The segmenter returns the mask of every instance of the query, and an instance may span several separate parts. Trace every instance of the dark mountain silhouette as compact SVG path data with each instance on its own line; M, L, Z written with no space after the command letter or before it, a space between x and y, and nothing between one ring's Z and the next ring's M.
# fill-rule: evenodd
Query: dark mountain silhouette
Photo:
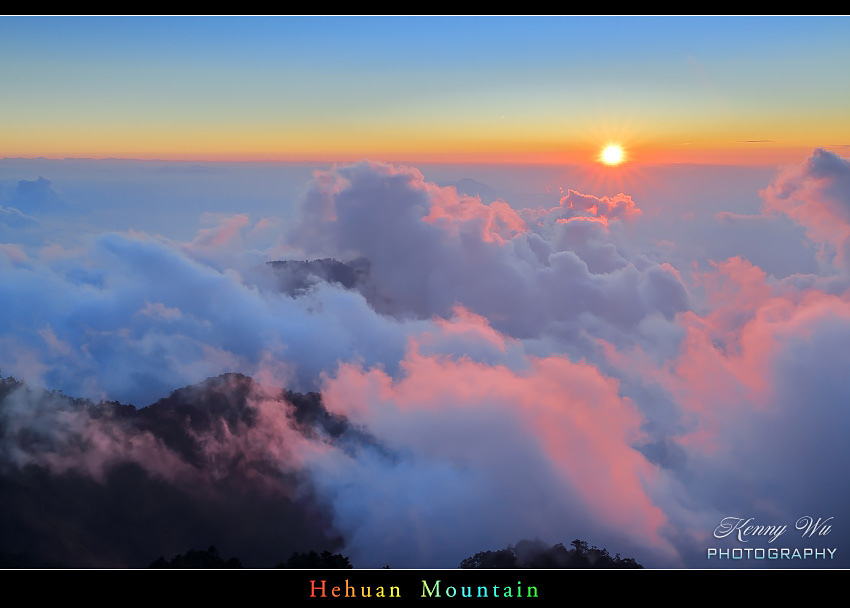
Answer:
M345 418L327 411L318 393L301 393L258 386L249 376L226 374L175 391L147 407L71 398L59 392L32 388L13 378L0 378L0 560L9 567L146 567L155 555L176 555L187 547L215 545L241 557L247 567L269 567L286 554L311 548L329 552L341 546L341 536L332 528L326 508L316 500L309 477L295 466L287 464L285 443L273 449L264 443L263 424L257 394L262 394L264 412L306 437L337 443L350 451L376 441Z
M280 568L351 568L348 558L333 552L343 546L325 506L317 500L307 473L287 461L287 433L295 433L316 441L331 442L351 453L368 445L392 457L366 430L352 425L346 417L327 411L319 393L300 393L261 386L248 376L227 373L180 389L146 407L73 398L60 392L33 388L14 378L0 378L0 568L239 568L265 568L277 563ZM575 539L570 548L525 540L501 550L480 552L462 562L460 568L642 568L639 563ZM241 558L222 559L215 546ZM282 424L290 430L267 433L267 428ZM180 553L190 546L208 548ZM280 562L281 555L292 555L286 562Z
M241 561L236 558L232 558L226 561L220 557L216 548L212 545L208 550L204 551L189 550L185 555L181 554L168 561L161 557L151 564L148 568L193 569L222 568L242 568Z
M618 553L612 558L605 548L600 549L595 546L588 547L587 542L576 539L570 544L573 548L568 550L561 542L551 547L540 541L521 540L516 545L495 551L483 551L463 560L459 566L463 569L632 569L644 567L631 558L621 558Z
M571 542L572 550L559 543L551 547L540 541L521 540L516 545L495 551L483 551L463 560L459 567L463 569L643 569L633 558L621 558L618 553L612 558L605 548L600 549L595 546L588 546L587 542L577 539ZM226 562L219 556L214 546L205 551L190 550L184 555L178 555L169 562L162 557L151 564L149 568L241 568L241 561L233 557ZM348 569L353 568L348 557L338 553L334 554L326 550L320 553L313 550L307 552L294 552L288 560L277 565L278 569Z
M266 263L273 271L281 291L292 297L299 297L309 292L311 288L322 282L334 284L361 293L375 311L382 314L397 314L396 307L392 299L377 286L371 275L371 262L366 258L361 257L345 262L332 258L326 258L311 260L290 260L270 261Z
M55 569L62 568L65 566L58 562L52 562L43 560L28 553L19 553L14 555L4 554L0 554L0 569Z
M294 260L272 261L267 263L274 271L278 279L281 290L291 295L300 295L305 292L313 285L319 281L323 281L340 284L347 289L355 289L365 284L369 278L370 262L364 258L360 258L347 262L342 262L333 258L324 258L312 260Z
M349 569L353 568L348 557L338 554L332 554L328 551L324 551L319 555L315 550L308 553L295 553L285 562L278 565L277 568L294 569Z

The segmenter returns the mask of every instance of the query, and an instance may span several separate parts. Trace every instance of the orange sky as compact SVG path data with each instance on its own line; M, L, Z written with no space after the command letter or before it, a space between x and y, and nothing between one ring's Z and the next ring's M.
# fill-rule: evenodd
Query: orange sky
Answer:
M363 159L418 162L591 163L609 141L622 144L636 163L698 162L770 165L798 160L817 146L840 152L850 144L850 123L845 116L850 80L842 77L850 51L850 19L840 18L344 18L148 18L0 17L0 108L0 157L70 157L205 160L290 160L347 161Z

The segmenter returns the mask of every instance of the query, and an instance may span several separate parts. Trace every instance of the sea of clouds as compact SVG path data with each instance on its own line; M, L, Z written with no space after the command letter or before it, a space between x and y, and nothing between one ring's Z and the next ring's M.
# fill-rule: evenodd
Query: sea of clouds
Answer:
M1 161L0 173L0 373L73 396L147 406L176 389L233 371L257 381L248 401L262 421L198 439L213 461L223 453L273 462L290 497L293 471L322 508L328 529L342 536L341 549L357 567L455 567L464 557L529 538L568 543L578 537L656 567L710 567L705 550L723 545L712 533L724 517L751 517L760 524L789 524L784 546L838 547L838 567L850 533L840 518L850 505L846 476L850 359L850 161L820 148L798 164L777 168L661 167L635 181L633 192L593 192L593 183L576 174L424 167L367 161L323 168L84 161ZM23 390L4 399L2 470L20 472L30 467L102 481L116 468L133 462L164 485L195 487L199 469L153 434L140 433ZM321 392L325 406L374 438L353 450L324 436L296 434L278 393L259 386ZM353 289L316 278L309 289L288 293L268 260L368 260L368 271ZM804 539L792 524L804 516L836 517L827 536ZM264 474L259 496L275 496L275 475ZM763 538L739 546L767 546ZM27 432L42 439L20 441Z

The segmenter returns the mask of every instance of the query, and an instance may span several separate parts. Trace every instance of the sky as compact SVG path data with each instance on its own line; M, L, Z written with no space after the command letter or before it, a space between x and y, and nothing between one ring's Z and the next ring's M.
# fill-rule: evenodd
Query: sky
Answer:
M844 17L415 17L6 17L0 21L2 132L1 156L92 157L246 160L360 160L364 157L416 162L583 162L595 156L602 142L615 139L629 147L633 158L649 162L775 162L792 160L808 148L850 146L842 101L850 93L846 70L848 20Z
M846 475L850 362L850 125L842 108L847 96L848 20L843 17L227 17L8 17L0 19L0 450L0 521L0 562L25 553L38 563L134 568L210 545L250 567L271 567L294 551L339 550L360 568L455 568L465 557L532 539L549 546L578 538L653 568L847 568L849 492ZM620 145L622 162L606 165L599 155L606 144ZM710 550L762 549L725 562ZM86 408L73 398L113 404Z

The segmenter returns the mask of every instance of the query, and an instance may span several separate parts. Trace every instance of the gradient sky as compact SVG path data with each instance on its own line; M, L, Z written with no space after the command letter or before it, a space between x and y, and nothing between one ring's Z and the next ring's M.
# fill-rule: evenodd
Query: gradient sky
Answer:
M850 19L841 17L14 17L0 17L0 156L195 159L357 160L365 157L414 162L443 161L577 162L591 160L606 141L623 142L633 160L674 162L711 161L762 163L796 160L817 145L842 153L850 143L845 101L850 97Z

